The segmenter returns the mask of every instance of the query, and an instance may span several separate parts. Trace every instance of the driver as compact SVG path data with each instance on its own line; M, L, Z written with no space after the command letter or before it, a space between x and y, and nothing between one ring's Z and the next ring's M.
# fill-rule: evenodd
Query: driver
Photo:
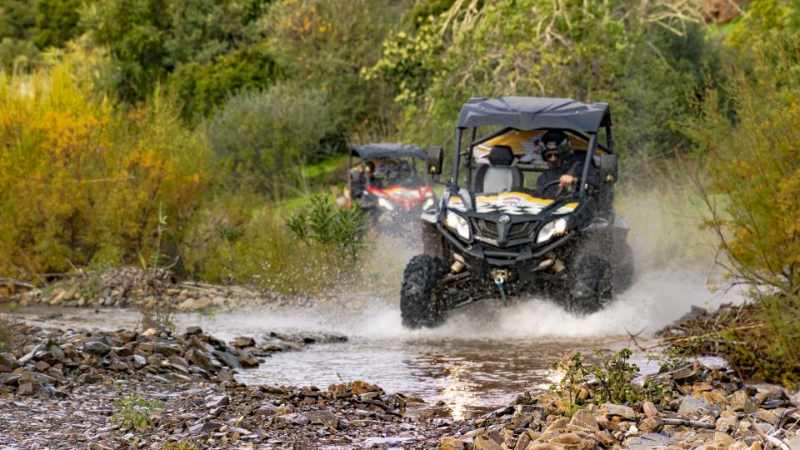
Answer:
M549 130L542 137L542 156L548 167L537 179L537 192L544 197L553 198L559 195L563 190L576 182L582 171L582 162L573 155L567 135L563 132L558 130Z

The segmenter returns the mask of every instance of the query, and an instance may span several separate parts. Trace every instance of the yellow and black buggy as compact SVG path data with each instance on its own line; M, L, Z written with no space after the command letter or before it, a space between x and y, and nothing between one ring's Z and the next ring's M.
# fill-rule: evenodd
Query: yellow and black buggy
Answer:
M507 303L515 294L542 293L563 305L569 311L580 314L601 310L619 292L632 284L634 273L632 252L627 242L628 226L613 210L614 183L617 179L617 156L614 152L610 110L606 103L587 104L568 99L528 97L474 98L465 103L458 118L452 172L440 202L422 212L424 254L412 258L405 269L401 293L401 313L404 326L411 328L439 326L445 320L448 312L486 298L500 298ZM571 159L580 163L574 184L553 194L553 183L537 185L537 180L549 170L543 155L542 137L547 133L561 133ZM438 175L443 167L440 160L429 165L429 171Z

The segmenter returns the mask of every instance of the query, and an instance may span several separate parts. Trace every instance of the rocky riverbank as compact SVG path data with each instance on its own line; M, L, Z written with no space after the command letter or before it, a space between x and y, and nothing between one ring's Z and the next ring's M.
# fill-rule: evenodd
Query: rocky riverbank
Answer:
M484 414L454 421L448 408L365 382L348 380L322 387L250 386L238 382L236 374L259 364L270 364L275 352L302 351L307 344L345 340L344 336L320 334L287 335L276 333L237 337L226 342L191 326L181 333L154 330L102 332L39 327L12 321L8 326L13 343L0 353L0 448L298 448L389 448L507 450L633 448L732 449L798 448L800 444L800 396L775 385L747 384L731 369L707 366L699 360L668 359L660 372L635 379L624 401L610 402L597 377L588 376L571 385L568 399L563 391L522 392L512 404Z
M12 301L22 306L41 305L71 307L133 307L143 309L168 309L174 311L226 310L246 306L251 307L278 304L287 300L275 294L262 292L239 286L227 286L187 281L179 281L167 270L146 270L136 267L123 267L97 272L87 272L56 281L40 288L18 289L11 295L3 296L0 290L0 300Z
M643 449L656 448L679 449L729 449L800 448L800 394L791 394L779 386L762 384L746 385L730 370L705 367L698 360L650 377L663 389L657 401L639 401L628 405L596 402L592 399L593 386L587 386L579 390L583 405L571 415L565 413L564 400L550 393L520 396L513 404L484 416L459 423L457 434L442 438L441 449L499 450L503 449L526 450L619 448Z

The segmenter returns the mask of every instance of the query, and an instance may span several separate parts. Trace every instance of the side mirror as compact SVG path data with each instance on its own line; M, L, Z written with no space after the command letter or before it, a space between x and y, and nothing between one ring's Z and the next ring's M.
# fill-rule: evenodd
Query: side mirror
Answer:
M614 154L604 154L600 156L600 174L602 182L611 184L616 182L618 177L618 156Z
M442 147L431 147L428 151L427 171L429 175L439 175L442 173L443 159L444 155Z

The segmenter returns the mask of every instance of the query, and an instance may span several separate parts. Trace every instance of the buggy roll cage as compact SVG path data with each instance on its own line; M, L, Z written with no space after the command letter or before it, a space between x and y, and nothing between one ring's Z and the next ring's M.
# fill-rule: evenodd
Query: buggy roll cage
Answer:
M456 151L454 169L449 184L451 193L458 191L458 183L462 152L462 144L464 132L471 129L467 163L468 177L472 177L473 161L472 152L475 146L512 129L527 131L546 129L556 129L570 132L588 141L579 190L579 195L582 199L586 194L588 171L598 144L598 131L604 127L606 134L606 144L600 146L605 153L614 154L610 110L607 103L597 103L587 104L570 99L537 97L506 97L492 98L476 97L467 101L461 109L456 129ZM477 129L482 126L498 126L505 127L499 132L477 139Z

